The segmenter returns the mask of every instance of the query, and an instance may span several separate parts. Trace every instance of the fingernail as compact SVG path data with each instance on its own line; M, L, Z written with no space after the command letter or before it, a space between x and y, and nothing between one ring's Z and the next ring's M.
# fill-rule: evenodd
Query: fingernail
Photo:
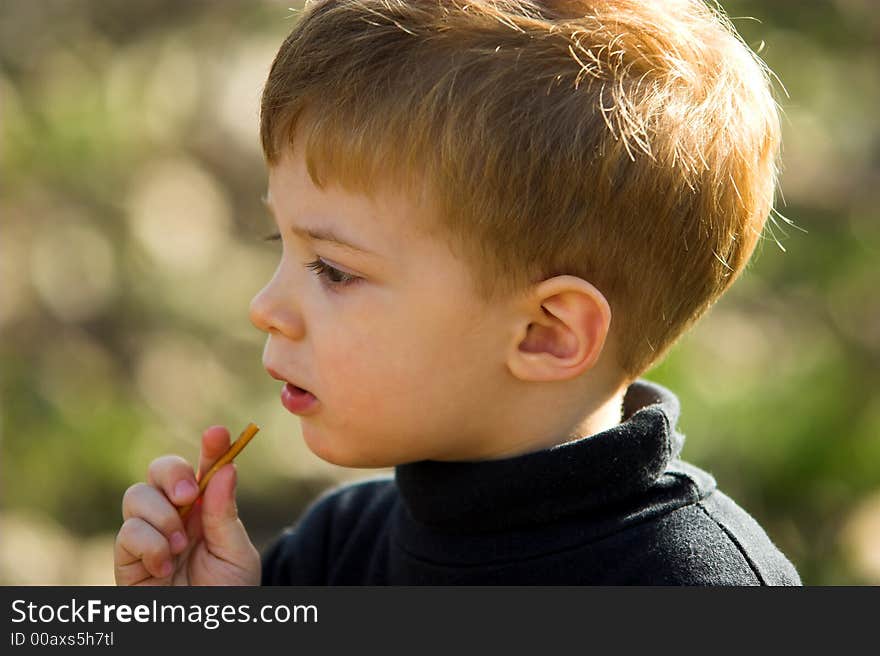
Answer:
M176 553L181 551L185 548L187 543L187 538L182 532L178 531L173 533L170 539L171 549Z
M169 561L165 561L161 568L160 572L160 576L164 578L170 576L173 570L173 564Z
M176 498L181 499L189 498L195 494L198 489L193 482L187 479L185 479L178 482L175 487L175 494Z

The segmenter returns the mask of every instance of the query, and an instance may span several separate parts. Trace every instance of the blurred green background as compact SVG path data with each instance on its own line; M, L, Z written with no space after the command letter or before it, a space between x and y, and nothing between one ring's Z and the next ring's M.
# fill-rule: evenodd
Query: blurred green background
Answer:
M0 584L111 584L113 538L121 522L120 498L155 456L172 451L195 460L202 428L220 422L236 433L251 420L264 429L239 460L240 512L259 548L296 517L311 498L329 485L377 473L326 465L305 448L260 361L263 338L247 321L247 302L274 270L276 247L260 240L269 229L260 201L266 181L257 132L259 92L275 51L294 22L287 2L53 1L35 3L22 0L0 4L0 432L2 500L0 507ZM785 116L781 212L797 225L770 224L755 259L740 281L649 376L680 395L686 458L712 472L723 489L754 515L798 568L807 585L880 584L880 223L880 112L880 14L872 1L783 2L723 1L741 34L781 78L778 97Z

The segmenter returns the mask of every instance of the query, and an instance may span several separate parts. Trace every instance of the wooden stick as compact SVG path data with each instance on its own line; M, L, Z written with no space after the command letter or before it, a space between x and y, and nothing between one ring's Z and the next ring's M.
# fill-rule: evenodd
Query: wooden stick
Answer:
M210 480L217 471L227 464L229 464L247 444L260 429L253 423L249 423L236 440L231 444L229 449L212 465L205 475L200 478L198 486L198 494L195 500L191 503L181 507L179 510L179 516L185 520L196 502L202 495Z

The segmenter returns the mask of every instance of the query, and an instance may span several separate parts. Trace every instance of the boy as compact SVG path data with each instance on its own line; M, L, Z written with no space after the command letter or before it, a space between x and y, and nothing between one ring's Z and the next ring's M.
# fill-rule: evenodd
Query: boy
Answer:
M325 0L309 5L276 56L262 98L261 135L269 168L268 201L284 245L276 273L251 304L252 323L268 334L263 360L268 373L284 383L280 401L301 420L304 441L322 459L348 467L395 467L395 477L353 484L325 495L260 558L236 514L234 466L219 470L184 527L175 510L197 496L193 468L176 455L152 462L147 482L128 488L116 548L116 581L121 584L801 584L796 570L751 517L719 491L710 475L679 460L678 403L670 391L638 378L723 293L747 264L772 205L780 129L765 70L721 15L698 1L403 0ZM204 432L199 470L204 471L230 444L227 430L214 426Z

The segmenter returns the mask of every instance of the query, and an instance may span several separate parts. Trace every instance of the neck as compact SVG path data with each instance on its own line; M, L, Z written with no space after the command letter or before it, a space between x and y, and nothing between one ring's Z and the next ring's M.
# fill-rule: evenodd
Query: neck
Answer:
M540 390L546 393L532 396L527 403L519 402L519 412L508 413L504 434L506 438L503 443L492 445L491 450L476 458L483 460L507 458L545 449L604 431L618 425L622 421L623 401L627 386L605 393L581 389L573 394L560 394L559 390L548 386Z
M623 388L614 393L610 398L599 406L595 411L583 418L569 434L569 440L577 439L605 431L618 425L623 420L623 400L627 389Z

